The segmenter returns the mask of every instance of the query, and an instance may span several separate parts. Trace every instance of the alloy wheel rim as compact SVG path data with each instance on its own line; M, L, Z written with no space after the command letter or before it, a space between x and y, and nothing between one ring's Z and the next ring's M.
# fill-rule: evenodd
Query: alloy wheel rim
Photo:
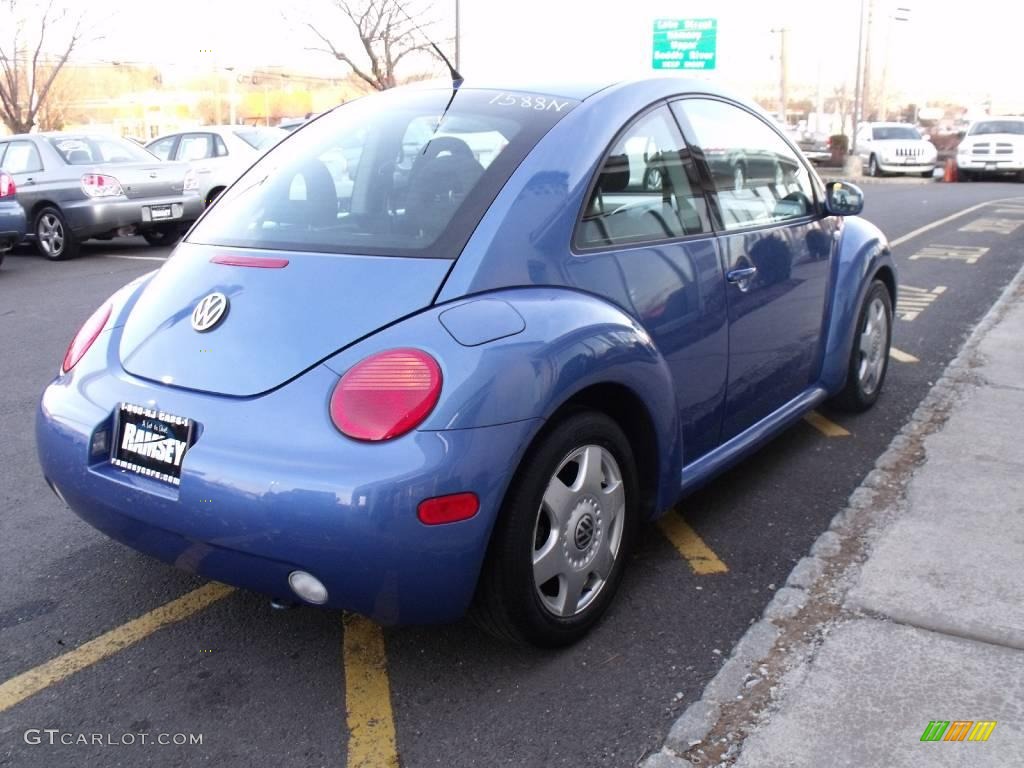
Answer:
M860 363L858 369L858 378L862 391L869 396L878 388L884 368L887 353L888 320L882 300L876 296L869 305L866 313L864 325L859 338Z
M63 227L59 219L54 214L47 214L41 217L37 233L38 239L44 250L48 255L57 256L62 252L64 245L64 232Z
M563 459L550 479L538 510L534 527L532 559L534 589L545 610L557 617L566 618L580 614L595 602L610 577L621 550L625 513L625 491L620 468L610 451L598 445L586 445L576 449Z

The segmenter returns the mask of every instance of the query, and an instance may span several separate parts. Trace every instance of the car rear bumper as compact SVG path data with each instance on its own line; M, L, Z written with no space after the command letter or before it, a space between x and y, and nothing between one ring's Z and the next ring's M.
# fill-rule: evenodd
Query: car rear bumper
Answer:
M108 233L124 227L132 227L142 230L168 224L190 224L198 218L203 209L203 198L197 194L164 197L131 199L86 199L63 204L62 209L74 234L82 239ZM171 205L173 215L170 219L154 220L151 214L152 207Z
M110 537L184 569L226 583L283 598L295 599L287 583L293 570L306 570L327 586L328 606L359 612L385 624L445 622L462 616L471 600L492 527L508 481L538 423L532 420L476 429L414 432L384 444L357 443L336 432L327 415L327 402L338 375L321 365L276 391L254 399L215 397L153 384L128 375L87 369L59 377L44 391L37 417L37 443L44 476L75 513ZM91 454L94 435L112 430L114 410L121 401L141 404L195 420L199 436L182 461L181 484L177 487L114 467L107 452ZM424 499L469 490L480 498L480 512L468 521L428 527L417 520L417 505Z
M24 230L19 231L15 230L3 231L5 230L0 230L0 252L5 252L9 250L19 243L23 238L24 234Z
M26 232L26 217L20 204L14 203L0 203L0 251L8 250L19 243L24 237Z

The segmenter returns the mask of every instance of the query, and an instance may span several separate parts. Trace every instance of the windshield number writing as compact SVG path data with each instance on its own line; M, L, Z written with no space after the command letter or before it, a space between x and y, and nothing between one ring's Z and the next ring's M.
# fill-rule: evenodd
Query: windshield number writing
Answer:
M559 101L550 97L525 95L521 94L501 93L494 96L489 103L501 106L517 106L524 109L530 109L538 111L551 111L560 112L570 103L566 101Z

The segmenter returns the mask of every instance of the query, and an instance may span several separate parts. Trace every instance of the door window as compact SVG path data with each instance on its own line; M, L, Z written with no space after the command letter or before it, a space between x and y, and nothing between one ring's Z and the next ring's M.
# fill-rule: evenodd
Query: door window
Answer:
M176 140L178 136L170 136L155 142L147 146L147 149L162 160L169 160Z
M42 165L38 151L31 141L12 141L7 146L7 150L3 158L3 169L11 174L15 174L37 172L42 170Z
M212 139L212 134L185 134L181 138L177 153L177 159L187 161L196 161L208 159L214 156L214 145Z
M730 230L778 223L810 216L815 210L812 178L805 165L779 134L766 123L747 111L721 101L706 99L689 99L673 105L673 109L681 110L692 129L697 143L701 147L714 182L724 227Z
M640 242L662 241L710 231L705 200L700 190L693 162L671 115L664 106L645 114L625 131L615 143L603 163L581 221L576 238L577 246L586 248Z

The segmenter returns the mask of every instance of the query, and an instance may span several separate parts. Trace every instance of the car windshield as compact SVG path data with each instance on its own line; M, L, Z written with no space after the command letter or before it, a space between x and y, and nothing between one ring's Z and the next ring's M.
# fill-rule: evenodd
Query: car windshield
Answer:
M568 99L533 94L441 89L397 91L362 98L331 111L265 155L222 197L189 235L188 241L211 245L358 254L455 258L498 191L541 136L577 103Z
M872 128L872 135L874 140L920 140L921 136L913 126L881 126Z
M159 158L137 144L117 137L78 135L48 137L48 141L60 155L65 162L71 165L89 165L146 162L158 162Z
M251 128L236 128L233 133L255 149L261 150L270 148L286 136L288 135L288 131L278 127L270 128L253 127Z
M986 121L975 124L969 131L969 135L1002 134L1013 134L1024 135L1024 120L994 120L992 121Z

